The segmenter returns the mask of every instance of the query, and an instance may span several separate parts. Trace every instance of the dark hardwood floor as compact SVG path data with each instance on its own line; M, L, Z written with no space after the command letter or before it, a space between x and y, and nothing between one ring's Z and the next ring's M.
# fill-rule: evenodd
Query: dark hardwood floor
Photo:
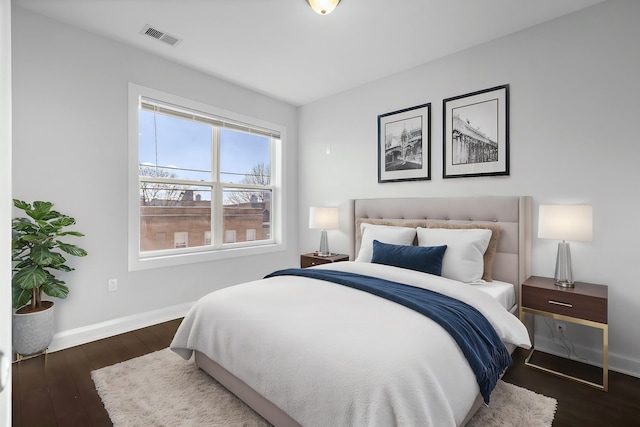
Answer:
M13 368L13 427L82 426L111 426L112 424L90 377L90 371L165 348L169 345L181 320L175 320L102 340L14 363ZM578 427L623 427L640 426L640 379L610 371L608 393L528 367L524 366L525 351L517 350L514 354L514 364L505 374L503 380L559 400L553 427Z
M168 347L181 320L175 320L112 337L14 363L12 372L13 378L13 403L12 408L13 426L34 427L63 426L77 427L102 426L113 426L90 377L91 371Z

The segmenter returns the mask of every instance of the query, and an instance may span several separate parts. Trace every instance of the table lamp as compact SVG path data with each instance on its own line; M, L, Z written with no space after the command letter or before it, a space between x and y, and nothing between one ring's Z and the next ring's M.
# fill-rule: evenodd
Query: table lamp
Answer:
M592 206L588 205L540 205L539 210L538 237L546 239L554 239L563 240L558 245L554 282L557 286L571 288L575 286L573 278L570 249L569 243L565 240L584 241L592 241Z
M331 255L329 249L327 234L327 229L337 229L339 225L338 208L320 207L310 207L309 218L309 229L322 229L321 235L320 248L317 255L326 257Z

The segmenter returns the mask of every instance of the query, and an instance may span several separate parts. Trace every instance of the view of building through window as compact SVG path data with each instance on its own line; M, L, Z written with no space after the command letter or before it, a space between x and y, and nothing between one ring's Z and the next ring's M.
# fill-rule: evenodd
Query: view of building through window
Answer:
M220 119L189 113L142 99L139 114L139 134L138 143L139 157L140 233L140 252L147 252L170 249L183 249L206 246L221 247L227 244L264 241L272 239L272 198L271 159L273 136L263 131L223 123Z

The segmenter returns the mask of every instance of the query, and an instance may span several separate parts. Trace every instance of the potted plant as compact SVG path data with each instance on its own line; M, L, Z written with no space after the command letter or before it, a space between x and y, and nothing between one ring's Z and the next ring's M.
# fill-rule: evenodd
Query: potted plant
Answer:
M21 356L37 354L45 350L53 339L53 301L42 301L43 293L51 297L66 298L69 290L64 281L55 277L54 273L61 271L68 272L75 270L67 265L63 254L82 257L88 255L85 250L75 245L63 242L60 238L67 236L83 237L83 233L65 230L75 224L75 219L52 209L53 203L36 200L33 205L14 198L14 206L24 211L27 216L12 219L12 259L13 263L12 292L12 301L15 311L13 315L13 350Z

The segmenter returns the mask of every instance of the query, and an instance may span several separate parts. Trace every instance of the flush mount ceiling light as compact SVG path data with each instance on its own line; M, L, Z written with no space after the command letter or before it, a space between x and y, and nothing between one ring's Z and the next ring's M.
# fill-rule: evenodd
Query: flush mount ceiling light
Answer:
M322 15L326 15L332 12L337 6L341 0L306 0L310 7L317 13Z

